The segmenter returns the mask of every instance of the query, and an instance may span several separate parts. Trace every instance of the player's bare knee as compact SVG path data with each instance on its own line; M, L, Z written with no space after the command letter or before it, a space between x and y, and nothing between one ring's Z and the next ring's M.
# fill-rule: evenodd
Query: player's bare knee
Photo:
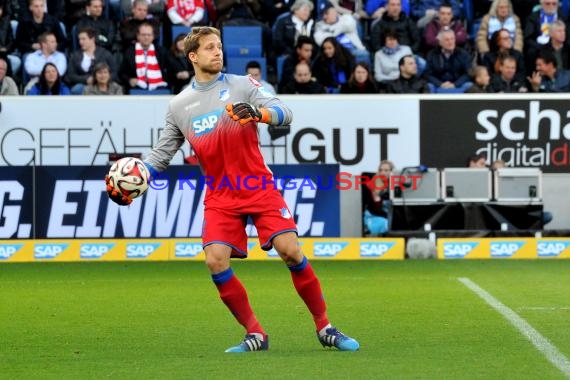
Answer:
M219 273L229 268L229 263L221 258L213 255L207 255L206 258L205 262L207 266L211 273Z
M300 249L297 245L293 245L285 248L278 252L282 260L289 266L293 266L301 263L303 259L303 255Z

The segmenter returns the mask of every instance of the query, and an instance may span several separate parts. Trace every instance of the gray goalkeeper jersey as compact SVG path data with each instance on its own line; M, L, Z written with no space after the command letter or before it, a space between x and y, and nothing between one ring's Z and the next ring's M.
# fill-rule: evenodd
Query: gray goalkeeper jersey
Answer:
M257 123L252 121L243 126L229 117L225 109L226 103L247 102L259 107L269 108L271 116L270 125L289 125L292 120L292 111L277 98L251 77L220 73L218 78L208 83L200 84L193 80L188 88L170 100L166 118L166 125L160 136L159 140L146 159L157 171L164 171L186 138L191 145L200 162L204 174L215 176L227 174L237 174L243 172L249 174L260 172L259 165L247 164L247 161L260 161L265 166L259 146ZM237 164L246 166L241 171L233 166ZM233 162L229 159L223 157L233 157Z

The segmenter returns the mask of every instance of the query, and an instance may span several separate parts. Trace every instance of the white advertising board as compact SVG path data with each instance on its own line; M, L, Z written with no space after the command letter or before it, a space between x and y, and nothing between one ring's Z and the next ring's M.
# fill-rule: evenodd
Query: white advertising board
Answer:
M39 165L107 165L108 153L132 153L139 152L145 155L158 139L163 124L169 97L122 96L118 97L13 97L1 99L2 109L0 116L0 166ZM262 149L269 164L319 163L340 164L341 171L357 174L363 171L375 171L381 158L391 159L399 167L419 165L419 100L390 98L382 96L334 95L316 96L285 96L281 97L295 113L290 135L272 141L265 127L261 125L260 132ZM184 157L190 154L190 148L186 143L173 160L172 164L182 164Z

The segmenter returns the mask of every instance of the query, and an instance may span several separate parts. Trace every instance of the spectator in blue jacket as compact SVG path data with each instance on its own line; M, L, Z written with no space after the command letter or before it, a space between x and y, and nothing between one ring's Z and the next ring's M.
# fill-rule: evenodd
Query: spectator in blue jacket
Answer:
M545 49L541 51L536 59L536 70L528 80L531 85L532 92L570 92L570 71L557 68L557 60L552 50Z
M41 73L39 80L27 93L27 95L71 95L70 89L62 82L61 77L55 64L47 62L45 65Z
M428 53L426 72L431 92L442 92L437 89L447 90L458 89L453 92L463 92L473 84L470 82L471 60L471 56L462 48L456 47L455 34L453 30L449 29L445 30L441 30L438 36L440 47L432 50Z

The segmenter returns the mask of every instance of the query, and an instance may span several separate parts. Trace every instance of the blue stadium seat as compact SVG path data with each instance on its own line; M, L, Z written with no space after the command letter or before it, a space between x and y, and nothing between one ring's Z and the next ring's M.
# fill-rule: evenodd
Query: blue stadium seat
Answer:
M153 90L152 91L138 88L133 88L129 90L129 94L132 95L170 95L171 93L170 89L166 88L161 88Z
M184 25L172 25L171 28L171 33L172 41L180 34L188 34L191 30L192 29ZM160 28L159 43L162 46L164 46L163 41L163 29L165 26L163 24Z
M226 72L232 74L245 75L246 71L246 67L247 63L253 60L259 62L261 69L261 74L263 79L266 80L267 76L267 65L265 57L258 57L254 58L248 57L245 58L241 57L228 57L226 60Z
M287 57L287 55L284 55L277 57L277 69L276 67L277 75L277 81L278 83L282 80L281 79L283 69L283 65L285 60Z
M78 40L78 34L77 25L73 25L70 32L72 41L71 47L72 45L72 51L76 51L79 47Z
M173 25L172 28L172 40L174 41L175 38L180 34L184 34L186 35L191 32L191 27L188 27L184 25Z
M224 50L224 54L228 57L248 57L255 58L262 57L263 53L262 48L262 28L259 26L224 26L222 29L222 41Z

